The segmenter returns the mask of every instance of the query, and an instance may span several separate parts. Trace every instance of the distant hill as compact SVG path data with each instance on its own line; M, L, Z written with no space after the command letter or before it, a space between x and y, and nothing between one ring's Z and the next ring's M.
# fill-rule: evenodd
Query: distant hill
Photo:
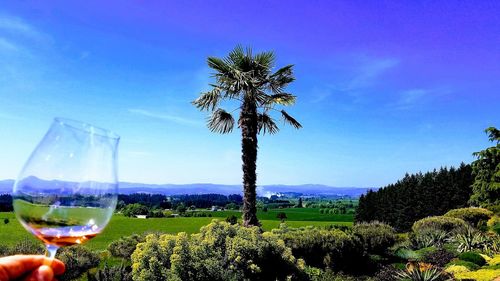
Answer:
M184 184L149 184L121 182L118 190L122 194L145 193L170 195L187 194L202 194L213 193L226 195L233 194L242 194L242 185L227 185L206 183ZM279 193L299 193L303 195L319 195L330 196L334 195L343 196L357 197L371 189L375 190L379 188L340 187L335 187L317 184L306 184L302 185L266 185L258 187L258 196L268 196ZM5 193L11 193L14 180L4 180L0 182L0 194Z

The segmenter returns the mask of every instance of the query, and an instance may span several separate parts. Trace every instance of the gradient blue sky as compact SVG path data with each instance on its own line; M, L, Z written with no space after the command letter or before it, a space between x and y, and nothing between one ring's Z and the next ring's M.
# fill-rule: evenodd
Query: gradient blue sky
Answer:
M211 72L206 65L206 56L223 56L237 44L249 45L258 50L275 50L279 65L295 64L297 81L288 89L299 97L297 104L288 109L305 127L300 131L285 126L278 135L261 137L258 164L258 184L288 184L317 183L338 186L380 186L393 182L408 172L426 171L441 166L473 161L471 153L489 145L483 130L489 126L500 126L500 1L328 1L218 1L49 1L3 1L0 9L0 179L15 177L32 150L48 128L53 117L60 116L83 120L112 130L123 136L120 151L120 180L151 183L183 183L206 182L233 184L241 183L239 134L221 135L209 133L204 124L205 113L198 112L189 102L208 87Z

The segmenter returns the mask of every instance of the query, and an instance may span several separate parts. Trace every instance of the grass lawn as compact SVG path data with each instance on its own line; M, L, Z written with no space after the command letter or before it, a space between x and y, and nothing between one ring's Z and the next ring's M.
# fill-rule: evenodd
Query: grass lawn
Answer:
M125 217L117 214L113 216L112 220L102 233L95 238L86 243L86 246L95 250L104 250L109 243L122 237L136 233L141 234L145 232L152 232L156 231L160 232L173 233L181 232L194 233L199 231L200 227L209 223L215 218L211 217L199 217L159 218L141 219ZM13 213L0 213L0 214L0 245L12 245L24 239L36 239L22 227ZM305 211L298 209L294 210L301 210L297 213L291 212L287 212L288 219L286 224L291 227L312 226L347 225L352 225L352 215L350 221L338 221L304 220ZM268 217L259 215L264 229L269 230L278 227L281 222L274 216L271 221L272 214L275 210L270 210ZM219 219L225 218L228 214L223 215L222 212L210 212L214 215L216 213L221 216ZM4 224L2 220L6 218L10 219L10 223ZM298 220L291 220L293 216L297 216ZM238 212L233 212L238 216L242 215ZM288 211L295 211L291 209ZM283 210L277 210L278 212Z

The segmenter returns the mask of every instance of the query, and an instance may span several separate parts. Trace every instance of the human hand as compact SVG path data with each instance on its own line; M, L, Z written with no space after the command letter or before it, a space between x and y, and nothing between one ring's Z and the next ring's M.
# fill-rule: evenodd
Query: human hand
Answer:
M0 258L0 281L20 280L33 281L50 281L55 280L53 276L62 274L65 270L65 265L60 260L54 259L39 255L17 255Z

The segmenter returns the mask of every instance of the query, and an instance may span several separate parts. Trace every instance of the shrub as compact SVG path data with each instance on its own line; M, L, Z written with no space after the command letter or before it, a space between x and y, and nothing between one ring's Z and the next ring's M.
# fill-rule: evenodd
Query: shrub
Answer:
M287 217L286 213L282 212L278 212L276 217L282 221L283 222L286 218L287 220Z
M500 216L494 215L489 221L488 219L487 225L488 229L493 232L499 235L500 235Z
M446 232L454 232L459 231L465 228L466 224L464 220L457 218L446 216L433 216L424 218L415 222L412 227L413 233L418 234L424 232L430 229L433 230L438 230Z
M456 259L454 260L453 260L445 266L448 267L454 265L459 266L463 266L467 268L468 270L473 271L479 269L479 266L474 263L467 261L465 261Z
M393 228L386 224L378 222L373 222L369 223L360 223L355 225L352 230L354 234L359 237L363 244L365 251L371 254L383 254L386 252L387 248L393 246L396 240L395 232Z
M132 271L133 279L137 281L144 280L150 281L161 280L273 280L283 280L289 277L293 280L300 278L301 273L298 262L293 256L290 248L286 247L284 242L270 232L262 233L258 227L248 228L215 220L211 223L201 228L200 233L189 236L185 233L179 233L175 235L167 234L159 236L148 235L145 241L138 244L136 249L132 255Z
M488 281L496 280L497 277L500 276L500 269L480 269L480 270L472 272L463 272L455 274L455 278L459 280L463 280Z
M399 271L396 267L392 265L387 265L389 266L383 266L375 275L375 279L379 281L397 281L398 279L396 277Z
M130 204L123 208L122 212L124 216L130 217L134 217L138 215L146 215L149 213L149 209L145 206L138 203L133 203L135 204Z
M321 268L329 267L336 271L340 270L348 272L361 272L363 263L367 261L367 257L364 255L363 246L359 238L355 236L337 229L328 230L311 227L301 228L300 229L288 228L285 224L281 224L279 229L275 229L271 232L276 234L285 241L286 245L291 248L294 256L305 260L306 264L316 267Z
M453 241L458 244L457 250L461 253L470 251L479 250L483 251L487 253L497 253L499 250L499 242L498 236L487 236L471 227L469 227L464 231L460 232L453 237Z
M471 262L479 266L482 266L487 263L486 262L484 258L478 253L474 252L466 252L461 254L457 257L461 260Z
M438 229L426 228L421 231L417 233L412 233L411 238L411 243L414 249L432 247L439 247L443 246L446 241L448 240L452 233Z
M451 261L455 256L453 253L444 249L437 249L436 251L430 252L424 255L422 259L424 262L432 264L441 267L443 267Z
M67 280L71 280L75 279L79 277L90 269L98 266L100 262L99 255L93 252L82 246L78 245L76 246L65 247L59 250L57 257L59 259L65 263L66 269L63 275L59 276L58 279L62 281Z
M119 266L115 266L109 267L105 263L104 268L98 270L94 273L87 272L87 280L90 281L132 281L131 267L123 264Z
M232 215L227 217L226 217L225 221L231 224L232 225L237 224L237 222L238 218L234 215Z
M7 224L11 221L7 218L4 219L4 224Z
M112 256L117 257L118 257L130 260L131 256L135 249L137 244L144 241L144 237L136 234L133 234L135 235L123 237L118 240L116 240L109 244L107 249L111 254Z
M307 275L307 279L311 281L357 281L360 279L354 277L338 273L336 273L331 270L327 269L328 270L322 270L317 268L311 267L306 267L305 271Z
M468 207L470 208L466 208L454 209L449 211L443 216L461 219L473 226L478 227L485 226L487 221L493 217L493 213L489 210L482 208L472 207Z
M447 272L454 275L457 273L465 272L469 272L470 271L466 266L460 265L452 265L448 267L444 270Z
M41 243L32 241L33 240L24 239L17 243L9 249L8 254L6 255L29 254L43 254L45 253L45 249L42 245Z

